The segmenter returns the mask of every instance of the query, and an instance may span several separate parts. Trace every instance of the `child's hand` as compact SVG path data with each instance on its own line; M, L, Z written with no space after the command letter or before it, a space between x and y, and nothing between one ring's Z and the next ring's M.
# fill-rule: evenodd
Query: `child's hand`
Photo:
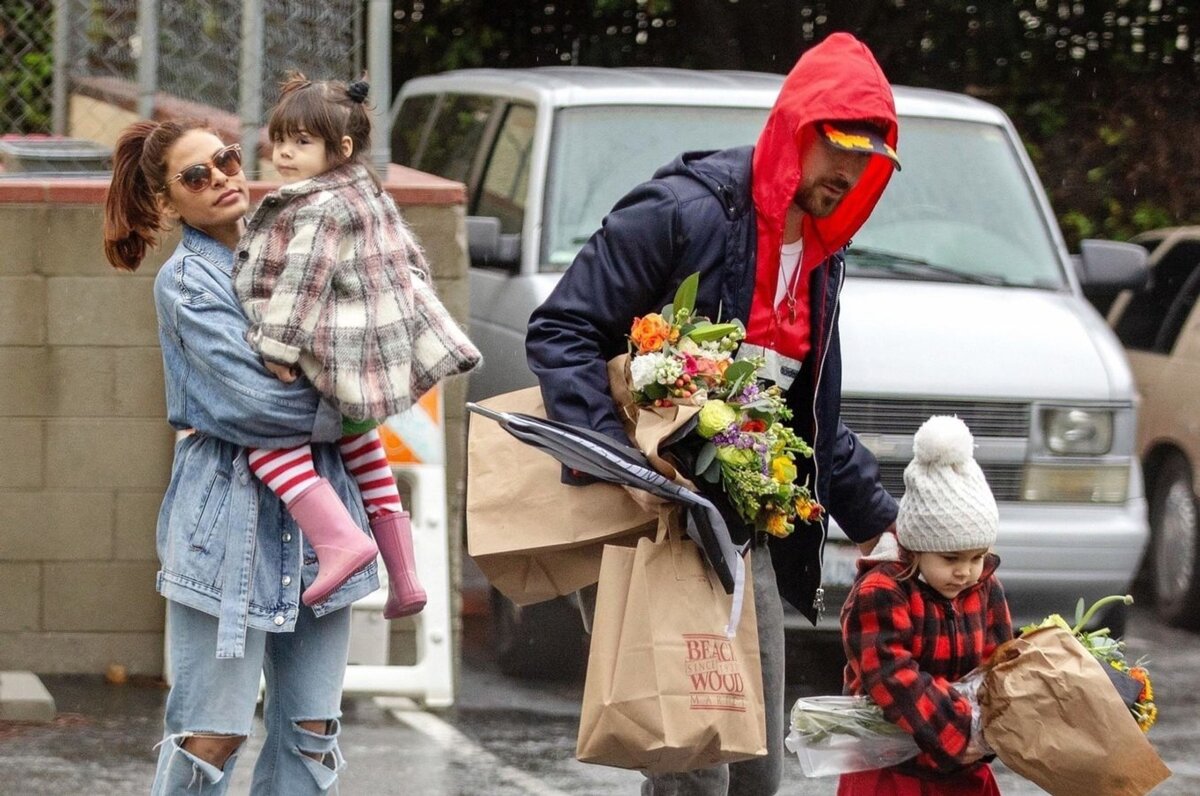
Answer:
M264 360L265 367L277 378L283 382L289 384L293 382L298 378L298 374L296 370L293 366L285 365L271 361Z

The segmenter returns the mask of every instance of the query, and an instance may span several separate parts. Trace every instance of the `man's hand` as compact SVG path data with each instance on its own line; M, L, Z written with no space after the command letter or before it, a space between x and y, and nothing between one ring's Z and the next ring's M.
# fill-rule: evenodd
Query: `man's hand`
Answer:
M657 514L661 508L669 504L671 502L643 490L627 485L623 485L623 487L637 505L648 513Z
M861 556L865 556L870 555L880 541L881 535L862 543L858 544L859 551ZM896 524L894 522L884 529L883 534L891 533L896 534Z
M292 366L286 365L267 360L264 360L265 367L277 378L283 382L289 384L295 381L298 377L298 371Z

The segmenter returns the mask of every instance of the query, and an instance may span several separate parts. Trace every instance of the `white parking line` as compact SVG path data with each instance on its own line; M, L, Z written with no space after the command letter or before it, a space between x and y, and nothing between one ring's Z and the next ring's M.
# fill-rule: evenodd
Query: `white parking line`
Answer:
M508 765L447 722L418 708L411 700L379 697L375 700L395 718L428 737L444 749L454 752L456 760L490 772L490 776L516 787L529 796L568 796L570 795Z

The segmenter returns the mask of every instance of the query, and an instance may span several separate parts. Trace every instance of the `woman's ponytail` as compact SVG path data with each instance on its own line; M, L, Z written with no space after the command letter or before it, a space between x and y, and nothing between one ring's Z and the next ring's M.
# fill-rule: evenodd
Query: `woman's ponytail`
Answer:
M160 224L160 212L155 194L141 166L142 157L147 141L160 125L153 122L143 121L131 125L123 131L118 140L113 155L112 180L105 198L104 249L107 260L118 270L134 271L140 265L149 247L157 244L157 234Z
M193 129L207 129L207 125L197 119L181 122L162 122L142 121L132 124L121 133L114 148L112 178L105 198L104 251L109 263L119 270L134 271L139 267L149 248L157 245L161 228L161 210L158 199L165 177L167 151L183 135Z

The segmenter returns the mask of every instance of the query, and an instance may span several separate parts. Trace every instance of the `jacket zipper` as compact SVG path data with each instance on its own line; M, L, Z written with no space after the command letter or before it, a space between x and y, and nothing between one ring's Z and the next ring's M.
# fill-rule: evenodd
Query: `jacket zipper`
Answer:
M818 491L819 479L819 459L815 452L816 444L819 433L817 411L820 381L832 335L832 324L829 324L828 336L824 339L814 383L813 412L813 440L814 454L813 458L814 474L813 493L819 504L821 497ZM827 533L822 535L818 559L819 571L819 581L813 603L818 622L825 611L823 581L823 565L825 546L827 542ZM845 270L844 262L835 254L830 256L841 264L838 283L833 304L835 308L840 300L840 293L844 284ZM827 307L823 296L823 314Z

